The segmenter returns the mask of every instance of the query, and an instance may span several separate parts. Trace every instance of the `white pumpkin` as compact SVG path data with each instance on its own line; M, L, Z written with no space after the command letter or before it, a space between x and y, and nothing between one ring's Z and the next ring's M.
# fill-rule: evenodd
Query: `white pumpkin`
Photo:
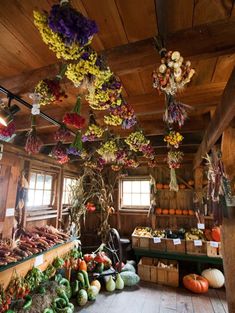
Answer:
M223 274L220 270L216 269L212 269L210 268L205 270L204 270L201 275L208 280L209 284L210 287L215 288L220 288L224 285L225 281L224 275Z

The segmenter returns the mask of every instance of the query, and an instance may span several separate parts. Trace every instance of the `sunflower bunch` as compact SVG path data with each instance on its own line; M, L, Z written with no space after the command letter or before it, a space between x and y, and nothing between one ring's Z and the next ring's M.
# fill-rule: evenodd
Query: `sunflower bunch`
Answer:
M94 124L91 124L86 131L82 136L82 141L84 142L89 141L93 141L98 138L101 138L103 136L104 130L100 127Z
M167 142L168 145L173 147L175 148L179 148L180 143L181 143L184 138L179 132L174 131L170 131L169 134L164 137L164 141Z
M144 146L149 144L150 142L143 134L141 131L137 131L132 133L125 139L126 144L127 143L131 150L135 151L136 152L141 151L141 148Z
M102 158L103 159L107 162L111 162L115 160L116 158L116 154L118 150L118 148L115 141L113 140L107 140L97 151L97 152Z

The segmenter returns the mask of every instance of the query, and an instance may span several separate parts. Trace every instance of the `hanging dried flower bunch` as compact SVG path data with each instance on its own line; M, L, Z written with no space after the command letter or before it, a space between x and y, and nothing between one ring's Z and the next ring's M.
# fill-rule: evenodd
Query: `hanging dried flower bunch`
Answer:
M115 160L116 158L116 154L118 150L118 148L115 141L113 140L107 140L97 151L97 152L105 161L106 162L111 162Z
M175 148L179 148L179 146L183 139L183 136L178 132L174 131L170 131L169 134L164 137L164 141L167 142L168 146L171 146Z
M56 53L57 58L62 58L66 60L75 60L79 59L82 50L86 45L90 44L93 37L98 31L96 23L84 16L79 12L74 9L67 3L64 3L60 5L53 5L49 14L45 12L42 13L34 10L34 24L38 29L41 35L43 40L49 47L52 51Z
M63 122L64 124L72 126L80 130L81 129L85 126L85 118L80 115L81 105L81 99L78 95L77 101L74 107L73 112L69 113L66 113L63 119Z
M82 141L84 142L89 141L91 142L96 140L97 139L102 137L103 136L104 130L100 127L94 124L90 124L92 125L89 125L87 130L86 131L82 136Z
M59 102L63 100L63 98L67 98L67 95L66 95L64 90L62 89L60 84L60 80L56 79L46 79L39 81L34 90L34 94L35 93L39 95L39 99L38 104L41 105L46 105L55 102Z
M64 124L61 124L61 125L55 133L54 136L55 141L59 141L63 142L67 140L71 137L71 133L70 132Z
M66 149L63 145L61 141L59 141L53 148L51 152L51 156L57 160L60 164L64 164L68 162L69 160L66 150Z
M173 95L177 93L177 91L182 90L185 85L189 83L191 79L195 72L195 70L191 68L191 62L189 61L184 62L183 58L178 51L166 51L161 59L161 63L157 70L153 71L153 87L158 89L160 93L161 91L169 95Z
M139 151L141 151L142 147L148 145L150 142L144 135L141 131L137 131L132 133L125 139L126 144L130 147L130 149L136 152Z
M37 116L33 115L31 117L31 130L28 132L27 137L26 143L25 146L25 151L29 154L35 154L39 153L40 150L43 144L41 140L37 135L36 128L36 117Z
M186 119L188 118L187 109L191 109L191 107L178 101L177 101L172 97L170 97L169 101L167 101L166 105L166 109L164 115L163 114L163 119L166 123L170 125L174 124L178 124L179 128L183 126Z
M177 151L171 150L173 151L169 151L167 157L167 161L169 168L180 168L181 163L183 159L183 154L184 156L183 152L179 151Z
M0 125L0 137L4 139L10 138L14 134L16 130L16 126L14 122L11 122L9 125L5 126L1 124Z

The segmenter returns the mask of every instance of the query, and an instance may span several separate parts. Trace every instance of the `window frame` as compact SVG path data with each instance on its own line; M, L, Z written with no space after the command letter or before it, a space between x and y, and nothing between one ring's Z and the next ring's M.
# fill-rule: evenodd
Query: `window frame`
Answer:
M148 176L127 176L129 177L124 177L119 179L119 210L121 211L125 211L129 212L131 211L144 212L148 211L151 205L151 189L150 184L151 178ZM128 180L131 181L148 181L149 183L149 205L123 205L123 182Z
M29 177L29 184L30 186L30 181L32 173L33 174L39 175L43 175L44 177L43 185L43 189L30 188L29 186L28 190L29 193L29 190L34 190L34 192L37 190L43 190L43 194L44 196L44 191L48 191L48 189L45 190L44 188L45 184L45 176L50 176L52 177L51 190L51 195L50 204L34 205L28 205L26 201L25 207L27 212L38 211L39 209L42 210L44 209L45 210L49 208L49 209L54 207L55 196L56 192L56 173L47 171L45 170L41 170L33 168L30 170ZM36 179L35 182L35 186L33 187L36 187Z
M65 179L69 179L74 180L76 181L77 179L76 177L67 175L64 175L63 178L63 183L62 181L63 186L62 190L61 201L62 207L70 207L71 205L71 203L63 203L64 195L64 183Z

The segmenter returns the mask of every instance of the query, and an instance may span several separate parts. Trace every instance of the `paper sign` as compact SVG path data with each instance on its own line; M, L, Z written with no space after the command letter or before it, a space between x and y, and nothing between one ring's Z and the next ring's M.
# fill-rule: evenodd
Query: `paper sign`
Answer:
M6 211L6 215L7 217L14 216L15 212L15 209L13 208L7 208Z
M154 237L153 239L154 243L161 243L161 238L159 237Z
M197 227L198 225L198 229L204 230L205 228L205 224L203 223L198 223Z
M194 246L202 246L202 240L194 240Z
M181 244L181 239L179 238L175 239L173 239L173 241L174 245L178 245Z
M210 245L211 247L218 248L219 247L219 243L214 241L210 241Z
M34 266L36 267L41 265L41 263L42 265L44 261L43 258L43 254L38 256L35 258Z

